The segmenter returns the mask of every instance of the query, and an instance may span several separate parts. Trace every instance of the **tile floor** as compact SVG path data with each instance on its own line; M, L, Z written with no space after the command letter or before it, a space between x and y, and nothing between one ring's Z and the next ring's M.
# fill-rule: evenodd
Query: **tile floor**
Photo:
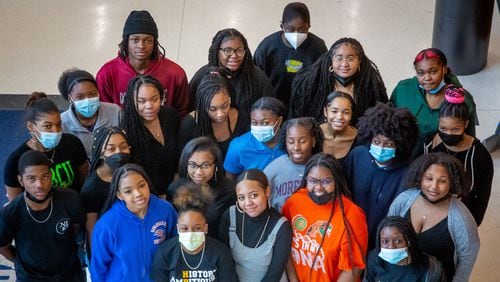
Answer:
M115 56L125 20L131 10L145 9L151 12L158 25L160 43L165 47L167 56L182 65L190 78L200 66L207 62L207 52L212 38L218 30L228 27L238 28L246 37L253 51L263 37L279 29L282 10L287 1L252 0L212 1L192 0L118 1L102 0L77 1L25 0L1 0L0 8L0 100L3 94L26 94L38 89L51 94L57 94L57 81L63 70L75 66L95 73L103 63ZM389 93L399 80L413 75L412 60L416 53L431 44L435 1L431 0L414 1L401 0L315 0L306 2L311 12L312 32L322 37L329 47L336 39L345 36L355 37L363 44L366 54L378 65ZM474 95L481 125L477 128L478 137L484 139L493 133L500 118L500 18L497 6L495 7L487 67L477 74L460 77L461 82ZM495 177L492 197L485 221L480 229L482 247L471 281L496 281L500 275L500 261L495 252L500 249L500 193L498 189L500 178L498 172ZM500 153L495 153L495 170L500 169ZM0 269L0 277L7 271Z

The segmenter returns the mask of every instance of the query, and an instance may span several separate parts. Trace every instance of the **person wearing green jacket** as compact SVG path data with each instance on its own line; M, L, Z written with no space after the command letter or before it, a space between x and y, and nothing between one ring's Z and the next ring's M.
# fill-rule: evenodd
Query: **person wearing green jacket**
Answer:
M445 54L437 48L429 48L419 52L415 58L414 65L416 72L416 76L399 82L391 94L390 101L397 107L406 108L410 110L417 120L420 133L420 143L427 138L436 134L438 130L439 111L445 99L445 90L447 85L451 84L458 87L462 87L458 79L451 71L447 64L447 60ZM475 137L475 125L478 125L476 109L475 103L471 94L466 91L465 100L469 114L470 121L465 133Z

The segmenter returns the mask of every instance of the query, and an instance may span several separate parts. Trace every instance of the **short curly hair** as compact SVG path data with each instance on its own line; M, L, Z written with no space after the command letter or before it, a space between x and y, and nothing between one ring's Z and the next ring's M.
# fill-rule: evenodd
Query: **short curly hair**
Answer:
M408 161L411 157L419 136L419 131L416 119L410 111L406 109L392 107L386 104L381 103L377 103L377 105L367 110L363 116L359 119L357 137L359 143L368 145L372 142L372 138L377 135L381 135L394 141L396 145L396 159L403 162Z
M468 193L466 187L470 187L469 181L465 175L463 165L459 160L454 157L444 153L431 153L420 156L413 162L407 172L404 186L407 188L413 188L415 187L420 188L422 179L424 174L431 165L439 165L444 167L448 173L450 181L450 190L448 192L459 197L466 197Z

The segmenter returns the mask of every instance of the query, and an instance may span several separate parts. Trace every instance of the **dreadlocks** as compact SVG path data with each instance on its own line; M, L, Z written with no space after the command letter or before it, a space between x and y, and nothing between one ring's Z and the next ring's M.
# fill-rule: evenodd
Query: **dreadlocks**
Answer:
M153 51L150 58L151 60L155 60L159 58L164 58L165 56L165 51L164 47L160 44L157 38L154 38L154 44ZM128 47L129 35L127 35L118 45L119 49L119 53L120 57L124 60L128 58Z
M348 45L354 49L361 62L359 70L354 81L354 95L355 106L352 124L356 124L357 118L363 115L366 109L375 105L377 101L386 103L388 100L386 89L377 67L366 55L361 45L356 39L350 38L341 38L332 45L329 51L324 54L314 63L310 66L300 71L292 82L292 87L290 107L290 117L314 116L319 122L323 117L322 111L327 95L333 91L335 80L329 69L332 65L332 58L336 50L343 45Z

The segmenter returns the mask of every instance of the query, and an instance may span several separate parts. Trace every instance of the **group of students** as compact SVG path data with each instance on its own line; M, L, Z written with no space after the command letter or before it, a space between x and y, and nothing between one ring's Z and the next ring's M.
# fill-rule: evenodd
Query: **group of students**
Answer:
M323 40L310 32L310 15L304 3L294 2L285 7L280 31L265 37L252 57L245 37L235 29L220 30L212 40L207 63L188 82L183 68L166 58L158 39L158 28L148 11L134 11L127 17L117 57L104 65L95 78L87 71L76 69L65 70L59 81L59 91L71 106L62 113L44 93L33 92L26 106L25 121L31 137L10 154L3 173L9 200L0 215L0 253L15 263L17 280L83 281L82 265L88 265L92 281L359 281L468 281L479 250L478 227L483 220L491 190L493 171L492 158L474 134L477 121L474 101L447 66L446 56L434 47L419 52L414 61L416 77L399 82L389 100L381 75L355 38L340 38L328 51Z

